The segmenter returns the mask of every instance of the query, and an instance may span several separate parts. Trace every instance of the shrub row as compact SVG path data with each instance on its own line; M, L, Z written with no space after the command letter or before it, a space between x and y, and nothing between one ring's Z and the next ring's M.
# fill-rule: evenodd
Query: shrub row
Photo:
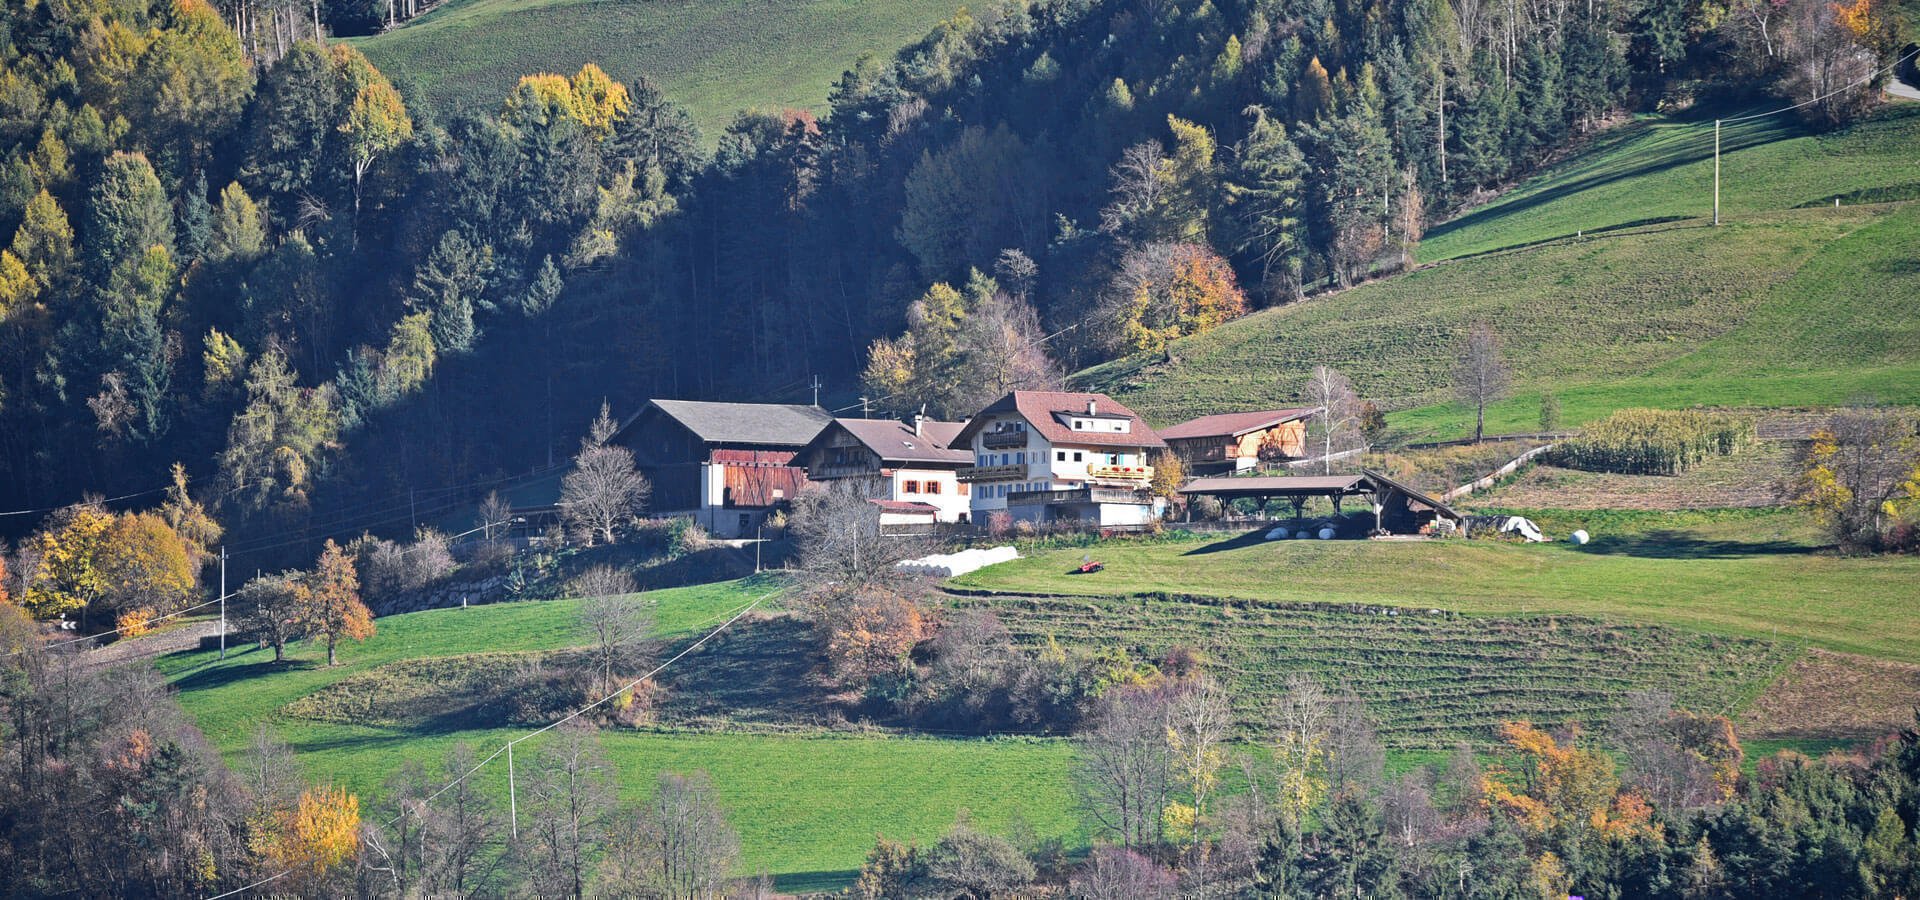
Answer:
M1755 424L1751 416L1695 410L1682 411L1643 409L1619 410L1604 420L1586 428L1580 436L1558 443L1546 456L1551 464L1579 470L1639 475L1677 475L1706 458L1738 452L1754 442Z

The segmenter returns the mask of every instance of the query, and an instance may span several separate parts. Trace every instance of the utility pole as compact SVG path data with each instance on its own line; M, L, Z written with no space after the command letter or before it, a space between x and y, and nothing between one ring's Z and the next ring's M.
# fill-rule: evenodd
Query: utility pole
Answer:
M516 841L518 836L517 825L517 801L513 755L513 744L510 740L507 745L507 751L509 762L509 785L511 834Z
M415 504L415 493L414 488L409 487L409 505L411 525L417 531L418 527L417 518L417 508Z
M1721 120L1716 119L1715 123L1714 146L1714 183L1713 206L1713 225L1717 227L1720 223L1720 163L1721 141Z
M220 621L220 645L219 658L223 661L226 657L226 642L228 627L228 622L226 612L227 588L226 573L228 554L224 543L221 548Z
M868 408L869 398L863 394L861 397L862 418L869 418L869 410Z
M811 386L813 391L813 405L819 407L819 395L821 383L819 378L816 373L812 378Z

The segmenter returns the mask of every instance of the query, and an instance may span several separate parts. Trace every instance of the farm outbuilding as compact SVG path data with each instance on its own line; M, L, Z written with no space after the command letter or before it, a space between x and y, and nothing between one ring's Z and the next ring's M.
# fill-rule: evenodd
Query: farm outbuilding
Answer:
M1187 497L1206 495L1227 502L1246 499L1258 501L1263 515L1271 501L1282 500L1292 507L1294 517L1299 518L1307 502L1314 498L1327 498L1339 510L1346 499L1363 497L1374 514L1375 532L1394 534L1414 534L1437 522L1445 522L1447 527L1457 527L1463 517L1438 499L1377 471L1369 469L1360 473L1316 476L1209 477L1195 479L1180 490Z
M1245 471L1267 463L1298 459L1305 455L1306 425L1318 408L1290 408L1219 414L1200 417L1157 431L1193 474L1221 474Z

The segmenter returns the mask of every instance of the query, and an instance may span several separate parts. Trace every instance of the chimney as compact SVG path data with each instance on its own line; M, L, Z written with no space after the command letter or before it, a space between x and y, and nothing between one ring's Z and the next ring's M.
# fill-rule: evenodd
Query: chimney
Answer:
M1087 404L1087 414L1090 416L1097 415L1097 402L1094 398L1089 398Z
M919 412L914 416L913 425L913 430L916 437L922 436L923 423L926 417L925 412L926 407L924 403Z

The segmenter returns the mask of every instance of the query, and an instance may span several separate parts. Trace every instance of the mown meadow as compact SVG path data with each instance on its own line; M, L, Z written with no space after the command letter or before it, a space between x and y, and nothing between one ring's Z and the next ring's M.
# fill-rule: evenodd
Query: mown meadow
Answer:
M539 72L572 72L592 61L624 83L643 75L653 78L671 99L687 107L710 145L738 110L795 108L821 112L833 82L866 52L885 56L921 37L962 5L954 0L604 0L455 0L393 31L353 42L385 73L443 117L462 111L491 112L522 75Z
M1470 430L1472 416L1447 394L1460 337L1475 321L1493 322L1516 377L1512 396L1488 409L1488 428L1497 431L1536 429L1542 393L1556 393L1565 425L1579 425L1625 407L1833 405L1867 397L1889 402L1920 401L1920 246L1920 203L1830 204L1836 194L1882 199L1919 193L1911 149L1920 138L1920 104L1904 104L1848 130L1816 137L1783 126L1749 127L1730 142L1724 225L1710 225L1710 195L1697 183L1704 164L1691 148L1696 124L1653 120L1604 135L1580 153L1503 198L1432 231L1421 257L1446 261L1402 276L1254 314L1173 345L1165 357L1124 359L1079 373L1078 383L1114 394L1160 423L1196 414L1295 401L1304 371L1330 364L1350 375L1362 395L1393 411L1389 421L1410 434L1452 438Z
M1476 616L1561 614L1792 643L1900 660L1920 659L1920 561L1910 556L1843 557L1822 550L1806 515L1795 510L1759 509L1667 512L1524 510L1553 537L1562 538L1575 528L1587 528L1595 539L1581 548L1562 542L1529 545L1494 541L1389 542L1293 540L1269 543L1254 535L1111 543L1097 548L1106 570L1090 575L1069 574L1089 551L1079 548L1035 551L1025 558L954 579L956 586L1024 595L1065 594L1099 596L1160 592L1208 597L1446 610Z

